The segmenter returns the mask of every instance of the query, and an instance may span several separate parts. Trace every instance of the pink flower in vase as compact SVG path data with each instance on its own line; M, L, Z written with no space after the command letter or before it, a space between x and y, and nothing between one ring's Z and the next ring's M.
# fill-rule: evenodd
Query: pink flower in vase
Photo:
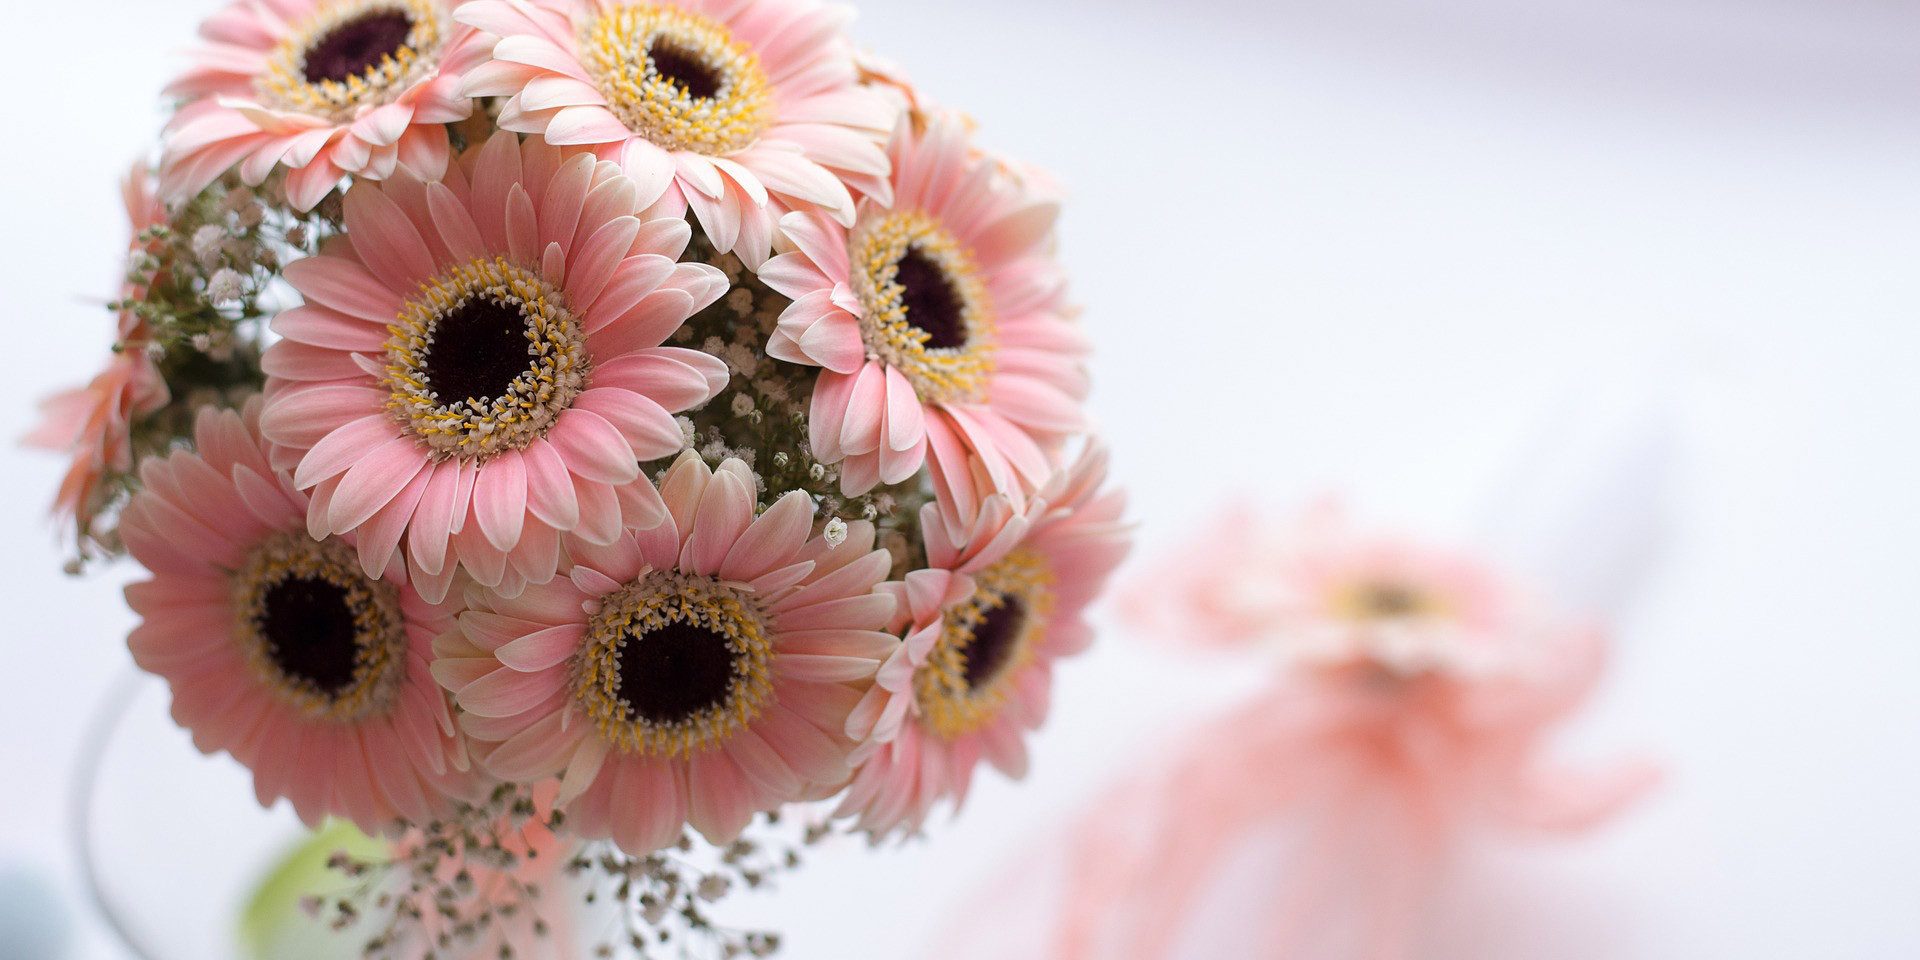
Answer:
M257 797L264 806L284 796L308 825L341 815L368 832L387 831L402 819L419 824L449 811L451 800L470 798L474 783L448 704L429 670L434 635L452 626L454 610L430 604L411 588L404 562L393 557L376 578L365 573L352 536L315 539L306 533L307 498L269 464L255 399L242 412L205 408L195 424L195 452L180 451L142 464L143 490L128 503L120 528L130 553L152 576L127 588L128 603L142 619L127 640L136 663L169 682L173 716L203 752L225 751L252 770Z
M701 351L661 346L685 320L726 292L726 278L710 265L676 262L692 232L682 219L642 220L639 189L613 166L587 154L500 132L451 167L444 182L423 183L404 172L385 182L357 182L344 199L346 234L284 272L308 302L272 320L280 339L266 350L267 402L261 423L280 464L312 495L308 523L316 535L356 533L371 571L403 548L420 589L435 600L446 595L457 568L506 596L555 576L563 533L597 544L613 543L627 526L650 526L667 516L658 492L640 478L639 462L673 456L685 445L673 414L706 402L728 382L725 363Z
M184 201L236 166L244 183L259 185L277 168L287 169L287 199L297 210L310 210L345 176L379 181L403 166L422 178L438 178L449 161L449 139L445 125L468 117L473 103L458 90L464 71L485 60L487 49L453 19L453 0L237 0L202 24L203 46L193 67L167 88L184 101L165 134L161 176L162 193L173 202Z
M89 531L100 494L100 485L108 471L127 472L132 466L131 430L134 420L165 407L170 395L163 378L147 353L152 333L136 312L123 306L117 314L114 353L106 367L83 387L58 392L41 403L42 423L24 438L28 445L72 456L72 463L61 481L53 505L54 516L73 520L83 538ZM150 228L167 222L166 212L152 192L152 179L144 164L136 164L124 180L122 194L131 232L129 251L137 254L144 249L143 236ZM119 300L123 305L138 302L146 297L145 287L129 280L120 287Z
M849 721L848 734L866 742L859 769L838 812L876 840L917 832L937 803L949 801L958 808L982 759L1012 778L1024 777L1028 763L1025 738L1044 722L1050 701L1054 663L1084 650L1093 638L1084 614L1130 546L1122 494L1101 489L1106 477L1106 451L1095 445L1043 487L1026 513L1016 513L1005 496L989 498L964 541L948 540L931 504L923 512L930 566L885 587L899 599L898 625L906 640L889 659Z
M681 216L690 210L716 248L756 268L768 255L780 215L791 210L815 210L842 224L852 223L857 197L889 198L887 139L899 116L887 99L859 85L850 45L841 33L847 11L808 0L664 0L658 3L609 0L475 0L461 7L457 18L486 32L494 61L472 72L462 89L471 96L507 97L499 118L501 128L537 135L557 144L586 146L622 167L662 215Z
M972 148L962 120L945 114L929 118L924 132L904 125L892 141L894 197L863 202L851 227L814 213L794 213L780 223L793 248L767 262L759 279L792 299L767 347L770 355L786 361L821 367L811 402L810 445L821 462L840 464L842 491L854 496L883 483L900 483L928 462L950 537L962 538L985 499L998 491L1018 498L1044 482L1053 473L1050 455L1067 436L1087 428L1080 405L1089 388L1083 362L1088 347L1064 300L1064 275L1051 254L1058 206L1051 198L1028 192L1006 167Z
M813 507L807 494L791 491L755 517L755 478L740 460L727 460L716 472L689 450L660 482L669 515L659 524L600 545L571 540L568 574L509 599L471 591L472 607L439 642L435 674L455 696L485 769L510 782L562 777L557 804L580 837L610 838L630 854L642 855L676 841L689 824L716 845L732 841L757 812L834 793L847 781L854 742L843 731L865 685L900 641L881 632L894 611L894 599L876 589L892 567L889 553L874 548L873 526L854 522L838 546L811 532Z

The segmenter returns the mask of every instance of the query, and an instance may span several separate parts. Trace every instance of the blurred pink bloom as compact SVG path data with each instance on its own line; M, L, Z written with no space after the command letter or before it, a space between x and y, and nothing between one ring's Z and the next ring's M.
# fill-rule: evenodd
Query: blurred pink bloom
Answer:
M109 470L125 471L131 468L131 424L135 419L164 407L169 396L164 380L146 352L152 335L144 320L131 310L122 309L117 316L115 351L105 369L84 386L59 392L40 403L44 421L25 437L27 445L72 455L72 462L57 491L53 507L55 517L73 519L84 538L98 504L101 481ZM146 230L167 220L164 209L154 196L150 177L144 165L136 164L123 183L123 197L131 233L129 250L139 250ZM124 282L118 298L123 302L135 302L145 297L144 286Z
M1413 673L1444 663L1463 670L1504 656L1491 648L1505 643L1522 652L1529 642L1509 635L1539 628L1518 597L1478 560L1429 545L1391 538L1361 536L1350 530L1340 508L1329 501L1313 508L1284 530L1271 531L1254 509L1242 504L1223 513L1200 538L1171 552L1164 564L1141 579L1154 588L1123 592L1128 621L1152 638L1208 646L1268 648L1284 660L1333 665L1369 659L1397 673Z
M1281 538L1262 535L1251 511L1238 510L1142 581L1128 618L1145 632L1184 642L1271 648L1286 668L1253 700L1185 736L1166 763L1112 791L1077 827L1064 858L1061 908L1038 954L1057 959L1189 957L1200 944L1231 944L1249 958L1417 956L1452 854L1483 832L1579 831L1612 817L1651 786L1655 771L1641 761L1586 769L1565 766L1547 755L1547 736L1579 707L1600 676L1605 644L1598 630L1554 618L1472 559L1402 540L1357 535L1331 509L1323 507ZM1248 849L1278 850L1253 882L1221 892Z
M284 796L309 826L329 816L345 817L369 833L439 817L477 788L447 702L429 670L435 634L453 629L456 609L428 603L412 588L404 562L393 556L377 578L364 574L352 536L314 540L306 531L307 500L284 472L273 470L259 429L260 403L256 397L239 412L204 406L195 421L194 450L146 459L141 466L142 489L125 508L120 529L130 553L152 576L126 587L127 601L142 620L127 639L136 664L169 682L173 717L204 753L226 752L252 771L256 796L264 807Z

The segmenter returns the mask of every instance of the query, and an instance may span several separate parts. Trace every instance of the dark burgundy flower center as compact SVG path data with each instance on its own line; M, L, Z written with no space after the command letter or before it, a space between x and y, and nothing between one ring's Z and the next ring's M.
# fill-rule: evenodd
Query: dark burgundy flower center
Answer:
M429 388L443 405L465 400L483 404L506 393L516 378L530 370L533 361L529 353L528 322L518 307L477 296L466 300L436 322L423 364Z
M627 638L620 651L618 663L619 684L618 693L631 718L662 724L684 721L705 710L725 705L731 691L736 661L726 637L703 626L685 621L679 621Z
M394 10L374 10L336 26L308 48L304 60L304 76L311 83L340 82L366 73L403 49L413 26L412 19L403 12Z
M1018 638L1026 623L1026 607L1017 597L1007 597L1002 605L985 611L981 619L974 627L971 641L964 650L963 676L970 690L976 690L994 680L1011 662Z
M931 349L963 347L967 342L962 301L945 270L916 247L910 247L898 262L895 280L902 288L901 300L907 323L929 334L924 347Z
M265 594L257 624L261 636L265 638L270 659L285 675L307 682L325 695L337 694L351 685L356 673L359 638L355 615L348 603L347 591L333 582L320 578L290 577L270 587Z
M690 97L697 99L711 98L718 93L722 83L721 75L702 58L660 40L655 40L646 53L659 77L681 86Z

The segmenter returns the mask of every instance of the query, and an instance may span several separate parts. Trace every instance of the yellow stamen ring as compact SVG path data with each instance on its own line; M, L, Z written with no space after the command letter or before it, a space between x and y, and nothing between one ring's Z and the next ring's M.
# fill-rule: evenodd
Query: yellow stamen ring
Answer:
M1419 619L1444 616L1448 613L1448 605L1444 599L1417 586L1389 581L1369 581L1341 587L1333 598L1332 607L1337 614L1349 620L1365 622L1400 619Z
M421 287L389 328L385 374L389 411L439 459L457 458L481 461L508 450L520 449L545 433L585 387L589 364L584 335L559 290L529 271L497 258L479 259L453 269ZM484 304L496 312L515 312L525 321L526 367L503 384L499 394L485 397L442 395L429 373L437 334L455 313Z
M574 700L605 741L621 752L674 759L719 746L755 721L773 698L771 634L763 613L750 595L705 576L664 571L651 573L608 597L589 621L587 643L575 663ZM686 677L661 674L689 671L688 661L705 659L722 666L710 698L703 693L696 703L684 700L685 690L670 690L667 697L680 698L667 716L641 687ZM646 646L688 641L713 646L703 649L648 650Z
M384 712L392 704L403 670L407 640L398 595L392 584L365 577L352 550L338 540L314 541L303 534L279 534L258 545L232 579L235 639L256 676L283 702L312 719L351 722Z
M392 103L434 69L451 25L433 0L344 0L324 5L281 42L268 57L266 70L254 80L260 101L271 107L342 121L350 120L361 108ZM404 41L360 72L338 78L313 79L308 57L338 31L368 18L384 15L405 17L408 25Z
M868 352L905 375L921 399L928 402L979 402L985 399L988 379L993 369L995 320L984 282L969 250L936 220L920 211L902 210L856 225L848 243L854 293L865 308L861 326ZM959 310L957 318L941 318L957 334L954 345L940 345L926 327L917 325L907 306L909 292L901 281L901 265L910 256L933 267Z
M689 151L707 155L726 155L751 145L773 118L772 86L751 48L733 38L726 26L699 14L671 7L640 3L610 11L585 26L580 37L580 59L607 99L610 109L628 128L664 149Z
M976 731L994 719L1013 691L1013 680L1033 660L1043 641L1047 619L1053 607L1052 574L1043 558L1021 549L976 575L976 591L971 597L945 610L941 637L914 676L915 699L927 725L940 736L950 739Z

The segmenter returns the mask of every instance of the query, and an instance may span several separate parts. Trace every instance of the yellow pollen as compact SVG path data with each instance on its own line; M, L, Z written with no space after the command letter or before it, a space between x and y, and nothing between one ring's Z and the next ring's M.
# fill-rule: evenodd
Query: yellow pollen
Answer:
M712 155L727 155L751 145L773 118L772 86L751 48L733 38L727 27L705 16L677 8L639 2L612 10L589 23L580 36L580 59L607 99L611 111L631 130L663 148Z
M390 393L386 408L439 459L484 460L504 451L522 448L544 434L585 387L590 365L582 333L561 292L535 274L499 258L478 259L452 269L425 285L405 304L390 330L384 381ZM436 332L451 314L477 299L518 313L526 322L527 366L493 397L440 396L427 373Z
M232 579L235 639L256 676L284 702L311 719L351 722L382 713L391 705L404 668L407 640L398 597L393 585L365 577L352 550L336 539L317 542L300 533L274 535L257 546ZM326 687L287 668L304 652L276 648L290 638L267 636L273 594L291 581L325 584L337 589L352 628L352 675L339 684Z
M589 621L587 642L575 664L574 701L606 742L623 753L679 758L719 746L754 722L773 699L772 645L765 619L751 596L706 576L661 571L648 574L621 590L603 598L601 608ZM698 628L724 644L729 666L723 696L673 719L649 718L622 685L622 659L628 645L657 642L648 635L679 623Z
M986 288L969 250L935 219L919 211L903 209L856 225L848 243L854 292L863 305L862 332L869 353L905 375L921 399L930 403L984 401L988 379L993 369L995 322ZM914 322L906 303L907 291L899 281L901 264L911 253L936 267L959 304L958 328L964 332L963 342L954 346L931 344L932 334Z
M391 103L435 69L441 48L452 27L434 0L337 0L323 4L285 37L268 57L265 69L253 83L260 100L268 106L340 121L351 119L363 108ZM339 79L309 79L308 55L334 32L362 19L383 14L397 14L406 17L409 24L404 42L362 71Z
M1449 606L1443 598L1416 585L1389 581L1364 581L1340 587L1332 598L1332 608L1340 616L1353 621L1367 622L1401 619L1419 619L1447 615Z
M1030 551L1018 550L976 576L976 593L945 611L942 633L926 661L917 670L913 679L916 703L928 727L943 738L952 739L980 729L994 719L1011 694L1015 678L1030 664L1044 639L1046 622L1053 606L1053 575L1043 559ZM1019 616L1011 634L998 639L1006 648L992 652L975 649L991 616L995 614ZM990 655L997 661L990 673L981 677L978 663L970 670L969 657Z

